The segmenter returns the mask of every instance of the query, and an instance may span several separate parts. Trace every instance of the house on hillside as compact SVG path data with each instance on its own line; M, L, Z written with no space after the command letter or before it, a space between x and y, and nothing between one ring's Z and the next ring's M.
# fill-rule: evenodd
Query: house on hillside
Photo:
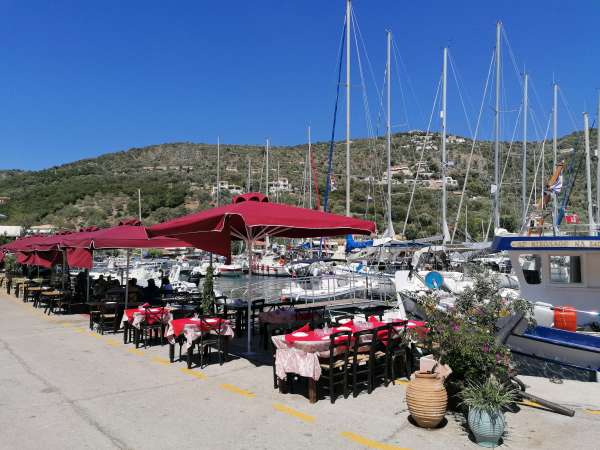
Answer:
M440 190L442 189L443 179L436 179L432 180L427 180L428 182L428 189L433 190ZM457 189L458 187L458 181L447 175L446 180L446 188L450 190Z
M283 192L289 192L293 189L287 178L279 178L279 179L269 182L269 193L274 194L272 193Z
M216 184L211 187L211 193L212 197L216 197L218 191L222 193L226 192L233 196L234 195L238 195L243 193L243 188L235 184L231 184L227 181L220 181L218 187Z
M0 236L10 237L11 238L15 238L21 236L23 232L23 227L21 226L0 226Z
M31 226L27 231L28 233L33 234L50 234L56 231L57 227L51 224L45 224L41 225Z

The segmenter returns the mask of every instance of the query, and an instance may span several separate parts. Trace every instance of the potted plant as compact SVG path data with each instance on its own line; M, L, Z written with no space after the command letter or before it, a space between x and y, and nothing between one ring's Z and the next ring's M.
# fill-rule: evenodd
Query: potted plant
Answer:
M215 300L214 289L214 280L213 273L214 273L212 264L208 267L207 271L203 286L202 304L203 314L209 314L214 311L214 304Z
M441 364L446 364L453 370L446 382L451 408L457 406L459 400L456 396L468 382L483 382L492 374L502 381L507 380L511 372L511 355L509 349L496 340L497 323L503 315L521 313L530 318L532 309L531 303L519 298L507 299L502 297L498 280L494 277L476 270L473 274L473 285L457 295L452 306L440 307L440 300L435 294L419 299L419 305L425 313L428 323L429 332L423 336L417 336L420 346L433 355L433 358Z
M499 443L500 439L504 432L505 426L505 421L503 413L503 408L516 401L516 393L514 389L506 386L499 382L496 377L491 376L484 382L468 382L460 394L462 400L462 404L468 407L468 423L478 445L485 447L496 447Z

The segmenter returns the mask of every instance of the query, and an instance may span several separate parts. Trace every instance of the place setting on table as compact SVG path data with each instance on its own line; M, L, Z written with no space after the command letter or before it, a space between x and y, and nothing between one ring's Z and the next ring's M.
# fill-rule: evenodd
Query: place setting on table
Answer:
M169 356L170 362L174 362L175 345L179 340L180 346L180 352L187 354L190 347L203 335L211 334L224 339L223 342L225 349L224 353L227 354L228 345L229 341L235 334L234 330L229 321L220 317L196 317L173 319L169 321L165 336L169 345Z
M367 321L361 321L349 319L336 326L312 329L309 323L291 333L271 337L275 350L275 373L279 380L285 380L288 374L295 374L308 379L309 387L309 398L312 402L316 401L316 383L321 376L321 367L319 358L327 357L331 342L331 336L337 333L344 332L356 333L361 331L389 326L398 333L408 330L414 330L418 332L426 332L426 322L390 318L381 320L375 316L370 316ZM379 336L385 343L387 331L380 331ZM342 336L336 339L347 339Z
M158 321L167 324L172 318L171 309L168 307L151 307L150 304L146 303L138 306L137 308L125 309L123 314L122 323L123 327L130 326L139 329L142 323L152 324Z

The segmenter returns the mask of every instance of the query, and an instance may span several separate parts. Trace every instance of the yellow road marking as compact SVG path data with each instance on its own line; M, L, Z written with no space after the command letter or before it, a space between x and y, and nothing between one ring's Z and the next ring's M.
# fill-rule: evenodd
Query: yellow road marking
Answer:
M238 394L247 398L255 398L256 396L254 393L247 391L230 384L220 384L219 387L230 392Z
M159 357L153 357L152 360L152 362L163 365L169 365L170 363L171 362L167 359Z
M407 448L401 447L396 446L384 443L369 439L357 434L350 432L342 432L341 435L345 438L356 443L364 446L370 448L381 450L408 450Z
M185 368L180 368L179 370L183 373L187 375L192 376L198 379L202 379L202 380L207 378L206 375L201 372L200 372Z
M292 416L302 421L309 423L314 423L316 419L315 417L301 412L289 407L279 403L274 403L273 406L276 410L281 412Z
M77 328L73 328L74 331L78 333L84 333L86 330L84 328L80 327L75 327Z
M600 415L600 410L592 409L585 409L585 412L589 414L598 415Z
M144 352L138 349L134 348L129 348L131 349L126 350L130 353L140 356L144 356L145 354Z
M522 404L527 406L540 408L544 408L544 406L536 402L534 402L526 399L519 402L518 403Z
M60 325L64 327L73 327L74 325L68 322L61 322Z
M88 335L89 335L98 339L102 339L103 337L103 336L97 333L92 331L88 331Z
M409 384L409 380L401 379L396 379L395 382L397 384Z
M106 338L105 340L107 344L111 346L116 347L120 345L120 342L117 340L113 338Z

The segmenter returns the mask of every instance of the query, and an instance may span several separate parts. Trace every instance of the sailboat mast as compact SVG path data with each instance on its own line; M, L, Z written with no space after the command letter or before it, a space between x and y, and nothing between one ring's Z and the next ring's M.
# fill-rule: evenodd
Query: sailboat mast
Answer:
M269 152L270 142L268 138L266 140L266 188L266 192L267 198L269 195Z
M600 225L600 90L598 93L598 105L596 121L596 135L597 139L596 152L596 190L597 197L596 206L596 223Z
M526 221L527 209L528 205L527 196L527 144L528 98L528 75L526 72L524 75L523 104L523 134L522 177L522 217L521 224L524 225Z
M217 186L216 207L220 206L220 137L217 137Z
M500 133L500 93L501 71L501 31L502 23L498 20L496 28L496 52L495 50L496 62L495 109L495 132L494 155L494 183L495 187L494 194L494 227L499 229L500 223L500 204L499 206L500 198L499 173Z
M347 0L346 3L346 215L350 216L350 150L350 73L350 58L351 54L350 50L351 10L351 0Z
M558 111L558 84L553 82L553 167L556 167L557 163L557 146L558 148L557 139L557 133Z
M588 112L583 112L584 130L585 151L586 159L586 178L587 190L588 212L588 225L590 234L594 233L594 225L593 212L592 197L591 174L590 147L589 129L589 125Z
M442 104L441 119L441 151L442 157L441 166L442 188L442 222L443 244L450 240L447 222L447 185L446 187L447 169L446 132L446 108L447 86L447 58L448 48L446 47L443 51L442 94L441 102Z
M391 31L387 31L387 63L386 72L387 94L387 122L386 126L387 130L387 220L388 223L387 228L387 234L389 237L393 237L395 233L394 233L392 217L391 186L391 43L392 36Z
M252 158L248 157L247 162L248 169L247 178L247 192L251 192L251 159Z
M311 162L312 160L311 137L311 128L309 124L308 129L308 156L307 160L308 170L308 208L312 210L312 166Z

